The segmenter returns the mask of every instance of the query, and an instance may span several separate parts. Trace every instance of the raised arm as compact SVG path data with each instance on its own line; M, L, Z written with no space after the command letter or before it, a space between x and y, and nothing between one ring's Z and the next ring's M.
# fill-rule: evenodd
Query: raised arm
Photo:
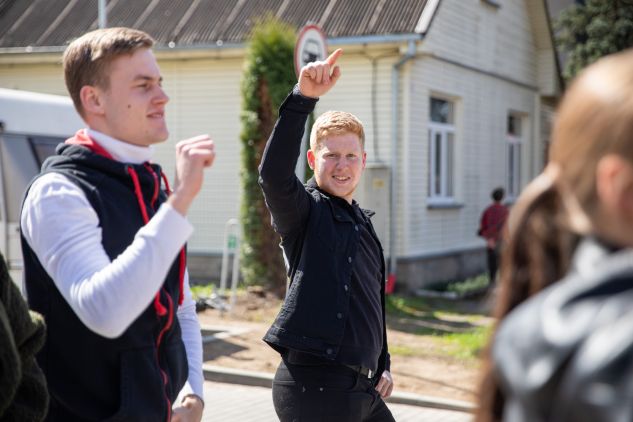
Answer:
M295 169L300 152L301 143L308 115L313 111L318 98L326 93L333 87L340 76L340 70L334 64L343 51L338 49L325 60L308 64L301 70L298 83L280 107L279 117L265 148L259 168L259 182L262 188L267 205L273 219L273 226L278 233L285 235L302 226L308 217L310 205L310 198L301 182L295 175Z

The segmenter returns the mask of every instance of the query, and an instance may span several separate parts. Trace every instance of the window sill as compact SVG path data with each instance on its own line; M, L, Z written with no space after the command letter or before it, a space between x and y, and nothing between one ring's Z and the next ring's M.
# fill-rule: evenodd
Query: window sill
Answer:
M427 209L437 209L441 210L446 209L458 209L463 208L464 204L457 202L453 200L444 200L440 201L432 199L427 199Z

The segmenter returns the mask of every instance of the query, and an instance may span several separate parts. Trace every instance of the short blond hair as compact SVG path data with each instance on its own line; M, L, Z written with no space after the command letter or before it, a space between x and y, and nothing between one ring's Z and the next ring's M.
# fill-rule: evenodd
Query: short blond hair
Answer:
M338 111L327 111L317 118L312 127L310 138L310 147L314 152L319 148L322 140L331 135L341 135L349 133L357 135L360 141L361 147L364 151L365 136L362 122L354 115L348 112Z
M145 32L129 28L119 27L100 29L85 34L72 42L66 49L63 55L63 67L66 86L76 108L81 116L84 112L80 97L80 92L83 86L96 86L107 90L109 86L109 66L113 60L123 55L130 55L140 49L153 47L154 42L153 38Z

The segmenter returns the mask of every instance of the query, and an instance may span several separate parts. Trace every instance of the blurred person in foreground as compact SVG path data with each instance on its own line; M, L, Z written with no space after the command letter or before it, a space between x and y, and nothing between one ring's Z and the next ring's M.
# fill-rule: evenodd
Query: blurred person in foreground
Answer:
M11 279L4 257L0 253L0 421L38 422L44 420L48 407L48 393L44 376L35 359L35 355L43 346L45 339L45 325L42 316L29 310L18 288Z
M352 198L365 166L364 133L361 122L349 112L329 111L317 118L312 128L307 160L315 175L304 186L294 174L306 121L320 97L334 87L341 73L335 63L343 50L337 50L324 61L310 63L301 69L298 83L280 107L279 118L266 146L260 167L260 181L275 230L281 235L281 246L291 282L282 309L263 339L283 356L273 382L273 400L276 412L282 422L299 421L394 421L383 399L391 395L393 383L389 369L385 320L385 267L381 246L370 219L374 212L362 209Z
M477 421L537 422L541 421L574 422L633 421L633 221L633 50L604 58L587 68L571 85L559 108L547 167L525 190L513 208L508 221L509 239L502 260L499 295L496 311L499 322L484 364L484 375L480 392Z
M44 315L49 330L46 342L37 359L45 374L51 395L48 421L100 420L137 421L201 421L203 389L201 336L187 277L185 243L194 230L185 215L202 186L203 170L212 165L215 156L213 142L205 134L176 144L176 180L172 193L159 165L151 162L155 145L168 139L164 108L169 99L162 88L162 77L152 50L153 40L147 33L127 28L109 28L90 32L72 42L64 53L63 62L66 85L76 108L88 126L57 148L56 154L45 161L42 171L29 188L20 214L26 290L30 307Z
M478 234L486 240L486 245L487 261L489 272L489 284L495 283L499 262L500 253L502 248L503 232L508 214L508 210L506 206L502 204L505 193L503 187L498 187L492 191L491 196L493 203L488 206L482 214Z

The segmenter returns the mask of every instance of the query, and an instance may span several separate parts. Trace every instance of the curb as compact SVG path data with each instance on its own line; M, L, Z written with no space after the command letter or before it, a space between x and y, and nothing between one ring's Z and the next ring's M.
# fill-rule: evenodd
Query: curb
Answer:
M210 381L254 386L272 388L273 374L262 372L248 371L205 364L203 364L204 379ZM431 408L471 413L475 412L475 406L471 403L463 401L424 396L412 393L404 392L396 392L385 401L389 403L410 405Z

